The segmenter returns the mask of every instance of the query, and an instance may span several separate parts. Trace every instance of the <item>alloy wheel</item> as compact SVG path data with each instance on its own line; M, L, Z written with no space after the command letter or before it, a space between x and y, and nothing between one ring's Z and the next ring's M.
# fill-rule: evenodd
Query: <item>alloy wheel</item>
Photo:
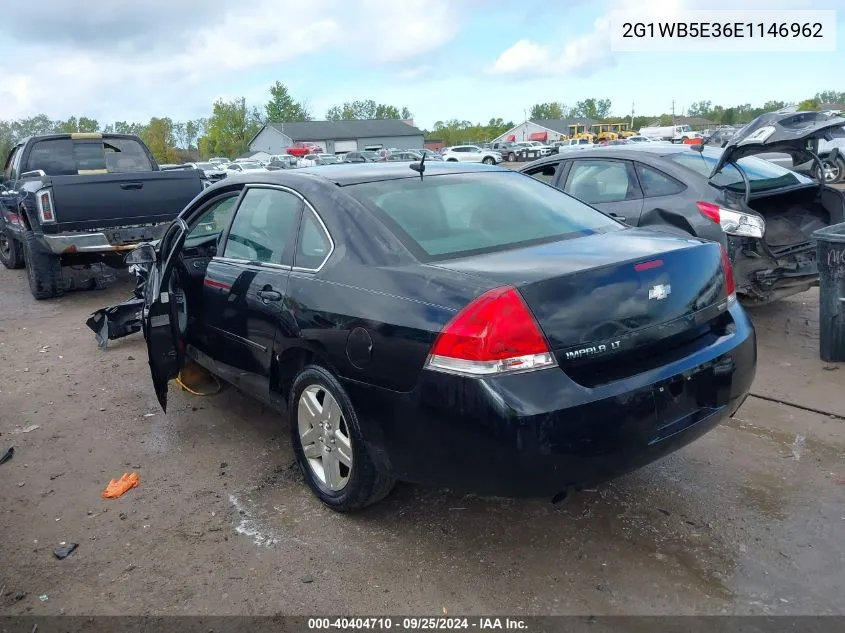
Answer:
M353 465L353 455L351 443L351 434L340 406L332 394L323 385L313 384L302 391L299 400L297 414L298 431L303 452L310 469L319 482L332 492L340 491L348 484Z
M823 161L822 163L823 171L825 182L831 183L839 181L841 169L839 165L833 162Z

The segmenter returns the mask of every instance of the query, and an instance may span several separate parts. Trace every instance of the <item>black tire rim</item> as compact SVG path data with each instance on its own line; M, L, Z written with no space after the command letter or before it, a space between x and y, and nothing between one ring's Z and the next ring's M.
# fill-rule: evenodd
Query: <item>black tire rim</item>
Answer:
M0 232L0 255L5 259L11 259L11 249L12 251L11 241L8 236L5 232Z

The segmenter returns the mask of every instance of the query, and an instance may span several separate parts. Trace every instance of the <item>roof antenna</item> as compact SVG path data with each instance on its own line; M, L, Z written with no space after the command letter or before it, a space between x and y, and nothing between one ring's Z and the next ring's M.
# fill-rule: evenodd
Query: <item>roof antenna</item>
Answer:
M411 169L420 173L420 178L422 182L423 176L425 169L425 162L426 152L427 151L423 150L421 159L419 163L413 162L409 165Z

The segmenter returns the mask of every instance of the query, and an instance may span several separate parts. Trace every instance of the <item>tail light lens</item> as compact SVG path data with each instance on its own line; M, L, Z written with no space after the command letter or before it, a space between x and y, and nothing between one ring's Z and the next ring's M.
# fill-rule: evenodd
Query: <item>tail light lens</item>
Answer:
M716 205L702 201L698 201L696 204L700 213L706 217L717 223L720 223L720 208Z
M724 247L721 247L722 267L725 278L725 287L729 306L735 303L737 299L735 281L729 254Z
M699 210L704 216L719 224L726 234L762 239L765 233L765 222L760 216L725 209L711 203L700 201L696 203Z
M535 319L517 291L511 287L501 287L486 292L470 303L450 321L436 339L426 364L429 369L451 373L473 376L486 376L551 367L557 364Z
M39 218L42 223L51 223L55 222L55 218L51 193L49 189L41 189L36 194L36 204Z

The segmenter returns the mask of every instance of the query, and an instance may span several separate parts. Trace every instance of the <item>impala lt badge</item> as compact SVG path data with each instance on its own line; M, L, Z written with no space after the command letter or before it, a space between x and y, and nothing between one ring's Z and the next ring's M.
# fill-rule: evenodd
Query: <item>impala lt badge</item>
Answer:
M609 351L614 351L620 349L621 345L621 341L614 341L609 344L602 344L569 351L565 353L566 360L574 360L590 356L603 354Z
M671 286L668 284L660 284L650 288L648 296L649 299L662 300L668 297L671 292Z

